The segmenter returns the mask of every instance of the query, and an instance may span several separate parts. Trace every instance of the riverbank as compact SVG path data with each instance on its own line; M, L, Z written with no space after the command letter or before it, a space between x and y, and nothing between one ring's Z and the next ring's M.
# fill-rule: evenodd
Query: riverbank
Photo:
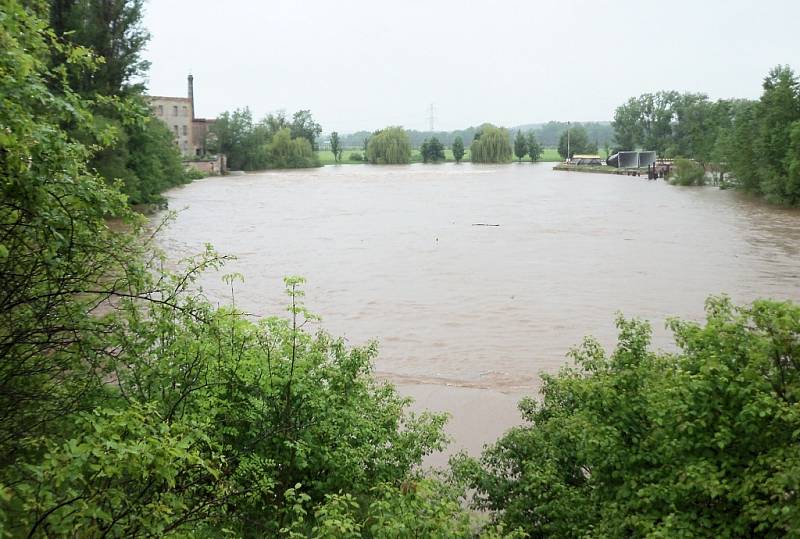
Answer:
M631 169L622 169L606 165L572 165L564 163L560 163L553 167L553 170L575 172L608 174L630 176L647 176L647 168Z

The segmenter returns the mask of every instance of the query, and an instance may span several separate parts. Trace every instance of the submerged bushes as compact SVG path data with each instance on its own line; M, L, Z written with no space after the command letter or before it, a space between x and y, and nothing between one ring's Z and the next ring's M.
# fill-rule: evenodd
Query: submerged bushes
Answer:
M705 185L706 181L704 168L701 164L691 159L677 158L675 161L674 169L671 174L670 183L674 185L689 186L700 186Z

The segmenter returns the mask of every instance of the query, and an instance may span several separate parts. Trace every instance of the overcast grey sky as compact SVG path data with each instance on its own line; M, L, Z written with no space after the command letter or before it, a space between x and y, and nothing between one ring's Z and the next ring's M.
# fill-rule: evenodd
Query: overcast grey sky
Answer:
M487 121L508 126L552 120L611 120L614 108L635 94L666 89L707 93L710 97L759 97L761 81L771 67L782 62L800 69L800 0L660 0L550 0L504 0L475 2L451 0L361 1L148 0L145 23L153 35L146 56L152 62L149 89L155 95L185 95L187 73L194 73L197 116L213 117L226 110L249 106L257 117L276 110L310 109L326 131L350 132L398 124L410 129L426 129L429 104L434 103L437 129L457 129Z

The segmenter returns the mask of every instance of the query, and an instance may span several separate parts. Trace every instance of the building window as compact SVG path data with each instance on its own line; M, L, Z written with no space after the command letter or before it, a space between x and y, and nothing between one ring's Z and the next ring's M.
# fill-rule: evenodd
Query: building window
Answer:
M159 116L163 116L164 112L163 107L163 105L159 105L158 108L158 114Z
M188 114L188 110L187 106L183 106L182 109L182 114L183 116L187 116Z
M183 125L182 128L182 133L185 137L187 134L188 130L186 125Z
M174 106L173 107L173 116L178 116L178 106L176 105Z
M177 125L175 125L173 126L174 132L174 134L177 136L179 133L179 129Z

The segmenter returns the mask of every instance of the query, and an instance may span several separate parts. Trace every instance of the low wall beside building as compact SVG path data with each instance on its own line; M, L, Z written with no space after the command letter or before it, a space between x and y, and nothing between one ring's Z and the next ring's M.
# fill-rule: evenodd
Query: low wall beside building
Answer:
M224 155L219 155L212 158L188 160L184 161L184 165L195 169L207 175L218 175L226 173L226 160Z

